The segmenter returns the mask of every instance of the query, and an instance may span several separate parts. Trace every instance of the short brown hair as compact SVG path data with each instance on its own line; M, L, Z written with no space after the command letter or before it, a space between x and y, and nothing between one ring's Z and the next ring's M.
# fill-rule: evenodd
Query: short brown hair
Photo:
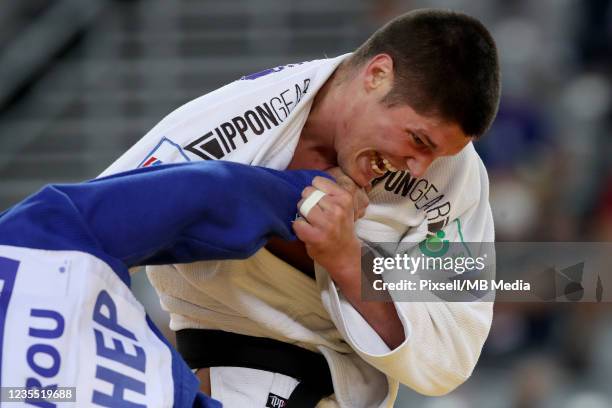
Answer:
M406 13L394 19L374 33L351 57L349 65L360 66L376 55L386 53L392 57L394 64L394 83L392 89L382 101L388 105L409 104L418 114L434 114L445 120L456 122L467 136L479 137L487 131L496 115L501 91L499 62L495 43L491 35L480 21L465 14L447 10L431 9L421 9Z

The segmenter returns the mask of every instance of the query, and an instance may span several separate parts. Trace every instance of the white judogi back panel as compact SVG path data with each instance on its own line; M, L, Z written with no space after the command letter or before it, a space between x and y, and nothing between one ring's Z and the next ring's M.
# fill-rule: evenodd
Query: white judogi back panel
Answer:
M91 255L74 251L47 251L6 246L0 246L0 260L4 260L0 276L0 286L4 287L0 300L5 333L2 345L1 383L3 387L24 387L28 384L40 384L43 388L56 383L59 387L76 387L77 395L76 406L118 406L121 399L143 406L172 407L174 391L171 354L168 348L146 324L145 311L128 288L108 265ZM115 387L114 380L133 385L132 389ZM74 406L74 403L58 403L58 406ZM12 291L7 290L10 284Z

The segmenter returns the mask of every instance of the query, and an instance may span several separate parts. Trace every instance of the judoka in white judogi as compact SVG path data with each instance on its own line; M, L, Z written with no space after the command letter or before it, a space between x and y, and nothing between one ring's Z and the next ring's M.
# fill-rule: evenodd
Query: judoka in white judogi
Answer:
M423 394L438 395L451 391L470 376L488 333L492 317L492 303L395 302L405 333L405 341L392 351L337 289L325 270L316 265L316 282L263 249L247 260L149 267L146 272L160 296L162 305L171 315L170 329L200 328L215 329L290 342L323 354L329 362L336 395L321 402L318 406L363 407L391 407L396 398L400 382ZM289 165L316 93L348 54L333 58L282 66L245 77L188 103L171 113L105 171L104 175L141 166L186 161L220 159L284 170ZM488 180L486 170L470 142L457 156L438 158L421 178L415 178L406 172L388 173L369 193L370 203L365 216L356 223L357 234L362 239L375 242L410 242L415 247L432 232L443 231L446 241L494 242L494 230L488 199ZM262 373L250 368L211 368L212 395L229 406L260 406L271 390L281 396L290 394L298 381L278 374Z

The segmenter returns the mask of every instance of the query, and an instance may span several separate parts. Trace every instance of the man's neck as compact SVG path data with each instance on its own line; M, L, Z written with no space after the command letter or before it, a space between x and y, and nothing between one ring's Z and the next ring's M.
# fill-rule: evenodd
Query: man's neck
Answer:
M342 75L342 66L340 66L325 83L316 95L308 117L302 132L292 160L289 166L290 169L302 169L306 168L324 170L336 166L337 162L335 146L335 140L341 106L340 102L342 81L338 78Z
M343 74L341 65L326 82L316 95L308 118L300 136L299 141L288 169L308 169L325 170L337 166L337 156L334 143L335 139L337 122L340 117L340 91L342 84L341 78ZM272 254L306 274L314 278L314 265L312 260L308 255L303 242L298 240L290 242L285 241L278 237L271 237L266 247Z

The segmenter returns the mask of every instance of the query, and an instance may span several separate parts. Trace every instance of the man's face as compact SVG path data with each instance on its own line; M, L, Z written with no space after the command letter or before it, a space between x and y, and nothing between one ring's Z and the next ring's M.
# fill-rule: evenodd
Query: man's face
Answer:
M375 178L379 177L387 171L408 170L415 177L421 177L433 161L438 157L456 155L473 139L466 135L456 123L450 123L433 116L424 116L417 113L409 106L404 104L390 107L380 101L392 87L392 67L384 56L377 61L376 56L371 63L361 71L349 87L352 95L336 130L335 147L339 166L359 185L366 186Z

